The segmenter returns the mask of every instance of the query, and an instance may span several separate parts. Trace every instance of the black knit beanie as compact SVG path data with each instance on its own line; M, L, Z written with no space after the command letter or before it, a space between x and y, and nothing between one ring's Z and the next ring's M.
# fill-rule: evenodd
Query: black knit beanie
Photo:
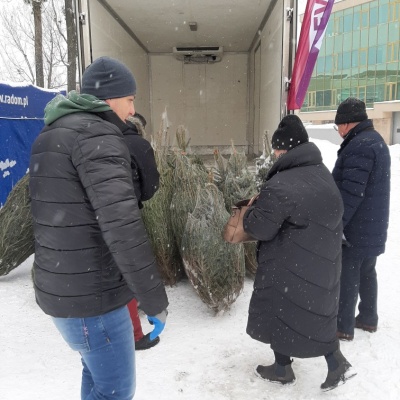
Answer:
M360 122L369 118L366 112L366 106L364 102L356 98L350 97L345 100L338 106L337 113L335 119L335 123L336 125L355 122Z
M136 82L132 73L128 68L128 67L118 60L108 57L100 57L86 68L82 76L82 83L81 94L90 94L102 100L130 96L136 94Z
M289 114L282 119L272 137L271 146L272 144L272 149L281 150L290 150L297 146L301 144L309 141L308 134L302 122L298 116L293 114Z

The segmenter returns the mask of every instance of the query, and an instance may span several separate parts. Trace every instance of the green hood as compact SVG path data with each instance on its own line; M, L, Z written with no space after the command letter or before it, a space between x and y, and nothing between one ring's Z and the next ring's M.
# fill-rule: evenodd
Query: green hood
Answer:
M86 94L79 94L75 91L70 91L66 97L60 94L58 95L47 104L45 108L45 116L44 120L46 125L49 125L63 116L78 112L86 112L97 113L111 110L108 104L104 101L92 95Z

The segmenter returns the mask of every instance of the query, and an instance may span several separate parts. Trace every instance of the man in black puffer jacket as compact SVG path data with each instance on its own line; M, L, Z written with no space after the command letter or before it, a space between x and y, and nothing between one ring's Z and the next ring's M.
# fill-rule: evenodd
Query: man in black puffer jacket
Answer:
M356 374L340 351L336 331L341 263L341 247L343 203L331 174L322 161L321 153L314 143L309 143L307 133L300 119L294 115L287 115L280 123L272 138L272 146L277 159L269 172L255 205L249 208L244 217L244 230L258 241L257 254L258 266L250 305L247 332L253 339L270 344L275 356L275 364L268 366L258 365L256 372L262 379L283 384L293 384L295 379L290 357L304 358L325 356L328 366L327 380L320 386L324 390L331 390Z
M71 348L80 352L83 366L81 399L133 399L135 389L134 342L132 324L126 305L134 296L154 326L153 337L159 336L165 325L168 302L165 290L158 273L156 262L141 217L132 179L131 160L121 129L98 114L113 112L123 122L134 113L135 79L127 67L115 59L100 57L86 69L82 78L82 95L72 91L66 97L59 95L47 105L45 111L45 127L33 144L30 165L30 190L35 239L34 284L37 302L44 312L50 315L61 334Z
M388 147L379 133L375 131L372 122L367 116L365 103L355 98L348 98L339 105L335 119L339 134L344 140L338 152L338 158L332 173L343 199L344 205L343 221L345 242L343 250L340 299L338 318L338 330L337 334L340 339L349 341L354 339L354 327L371 332L376 332L378 323L377 302L377 293L378 289L376 269L377 256L384 253L389 221L390 183L390 155ZM355 319L355 312L358 296L360 297L358 316Z

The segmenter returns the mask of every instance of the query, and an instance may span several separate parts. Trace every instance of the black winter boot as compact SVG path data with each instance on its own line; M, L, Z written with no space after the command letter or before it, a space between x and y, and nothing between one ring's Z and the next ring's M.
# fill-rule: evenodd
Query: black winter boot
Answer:
M256 369L256 374L261 378L273 383L279 383L283 385L293 385L296 381L296 380L291 364L285 366L281 366L276 362L269 366L265 366L259 365Z
M339 349L332 354L338 363L338 367L334 370L329 370L325 382L321 386L322 391L328 391L333 389L340 385L344 384L347 380L353 377L357 374L352 366L343 355Z

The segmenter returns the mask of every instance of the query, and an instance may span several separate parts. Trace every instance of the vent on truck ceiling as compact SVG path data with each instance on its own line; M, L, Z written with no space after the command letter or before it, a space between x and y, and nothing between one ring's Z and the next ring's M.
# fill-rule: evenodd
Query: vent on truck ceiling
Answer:
M223 47L217 46L203 46L201 47L173 47L173 54L178 60L188 64L191 63L215 63L221 61L223 53Z

